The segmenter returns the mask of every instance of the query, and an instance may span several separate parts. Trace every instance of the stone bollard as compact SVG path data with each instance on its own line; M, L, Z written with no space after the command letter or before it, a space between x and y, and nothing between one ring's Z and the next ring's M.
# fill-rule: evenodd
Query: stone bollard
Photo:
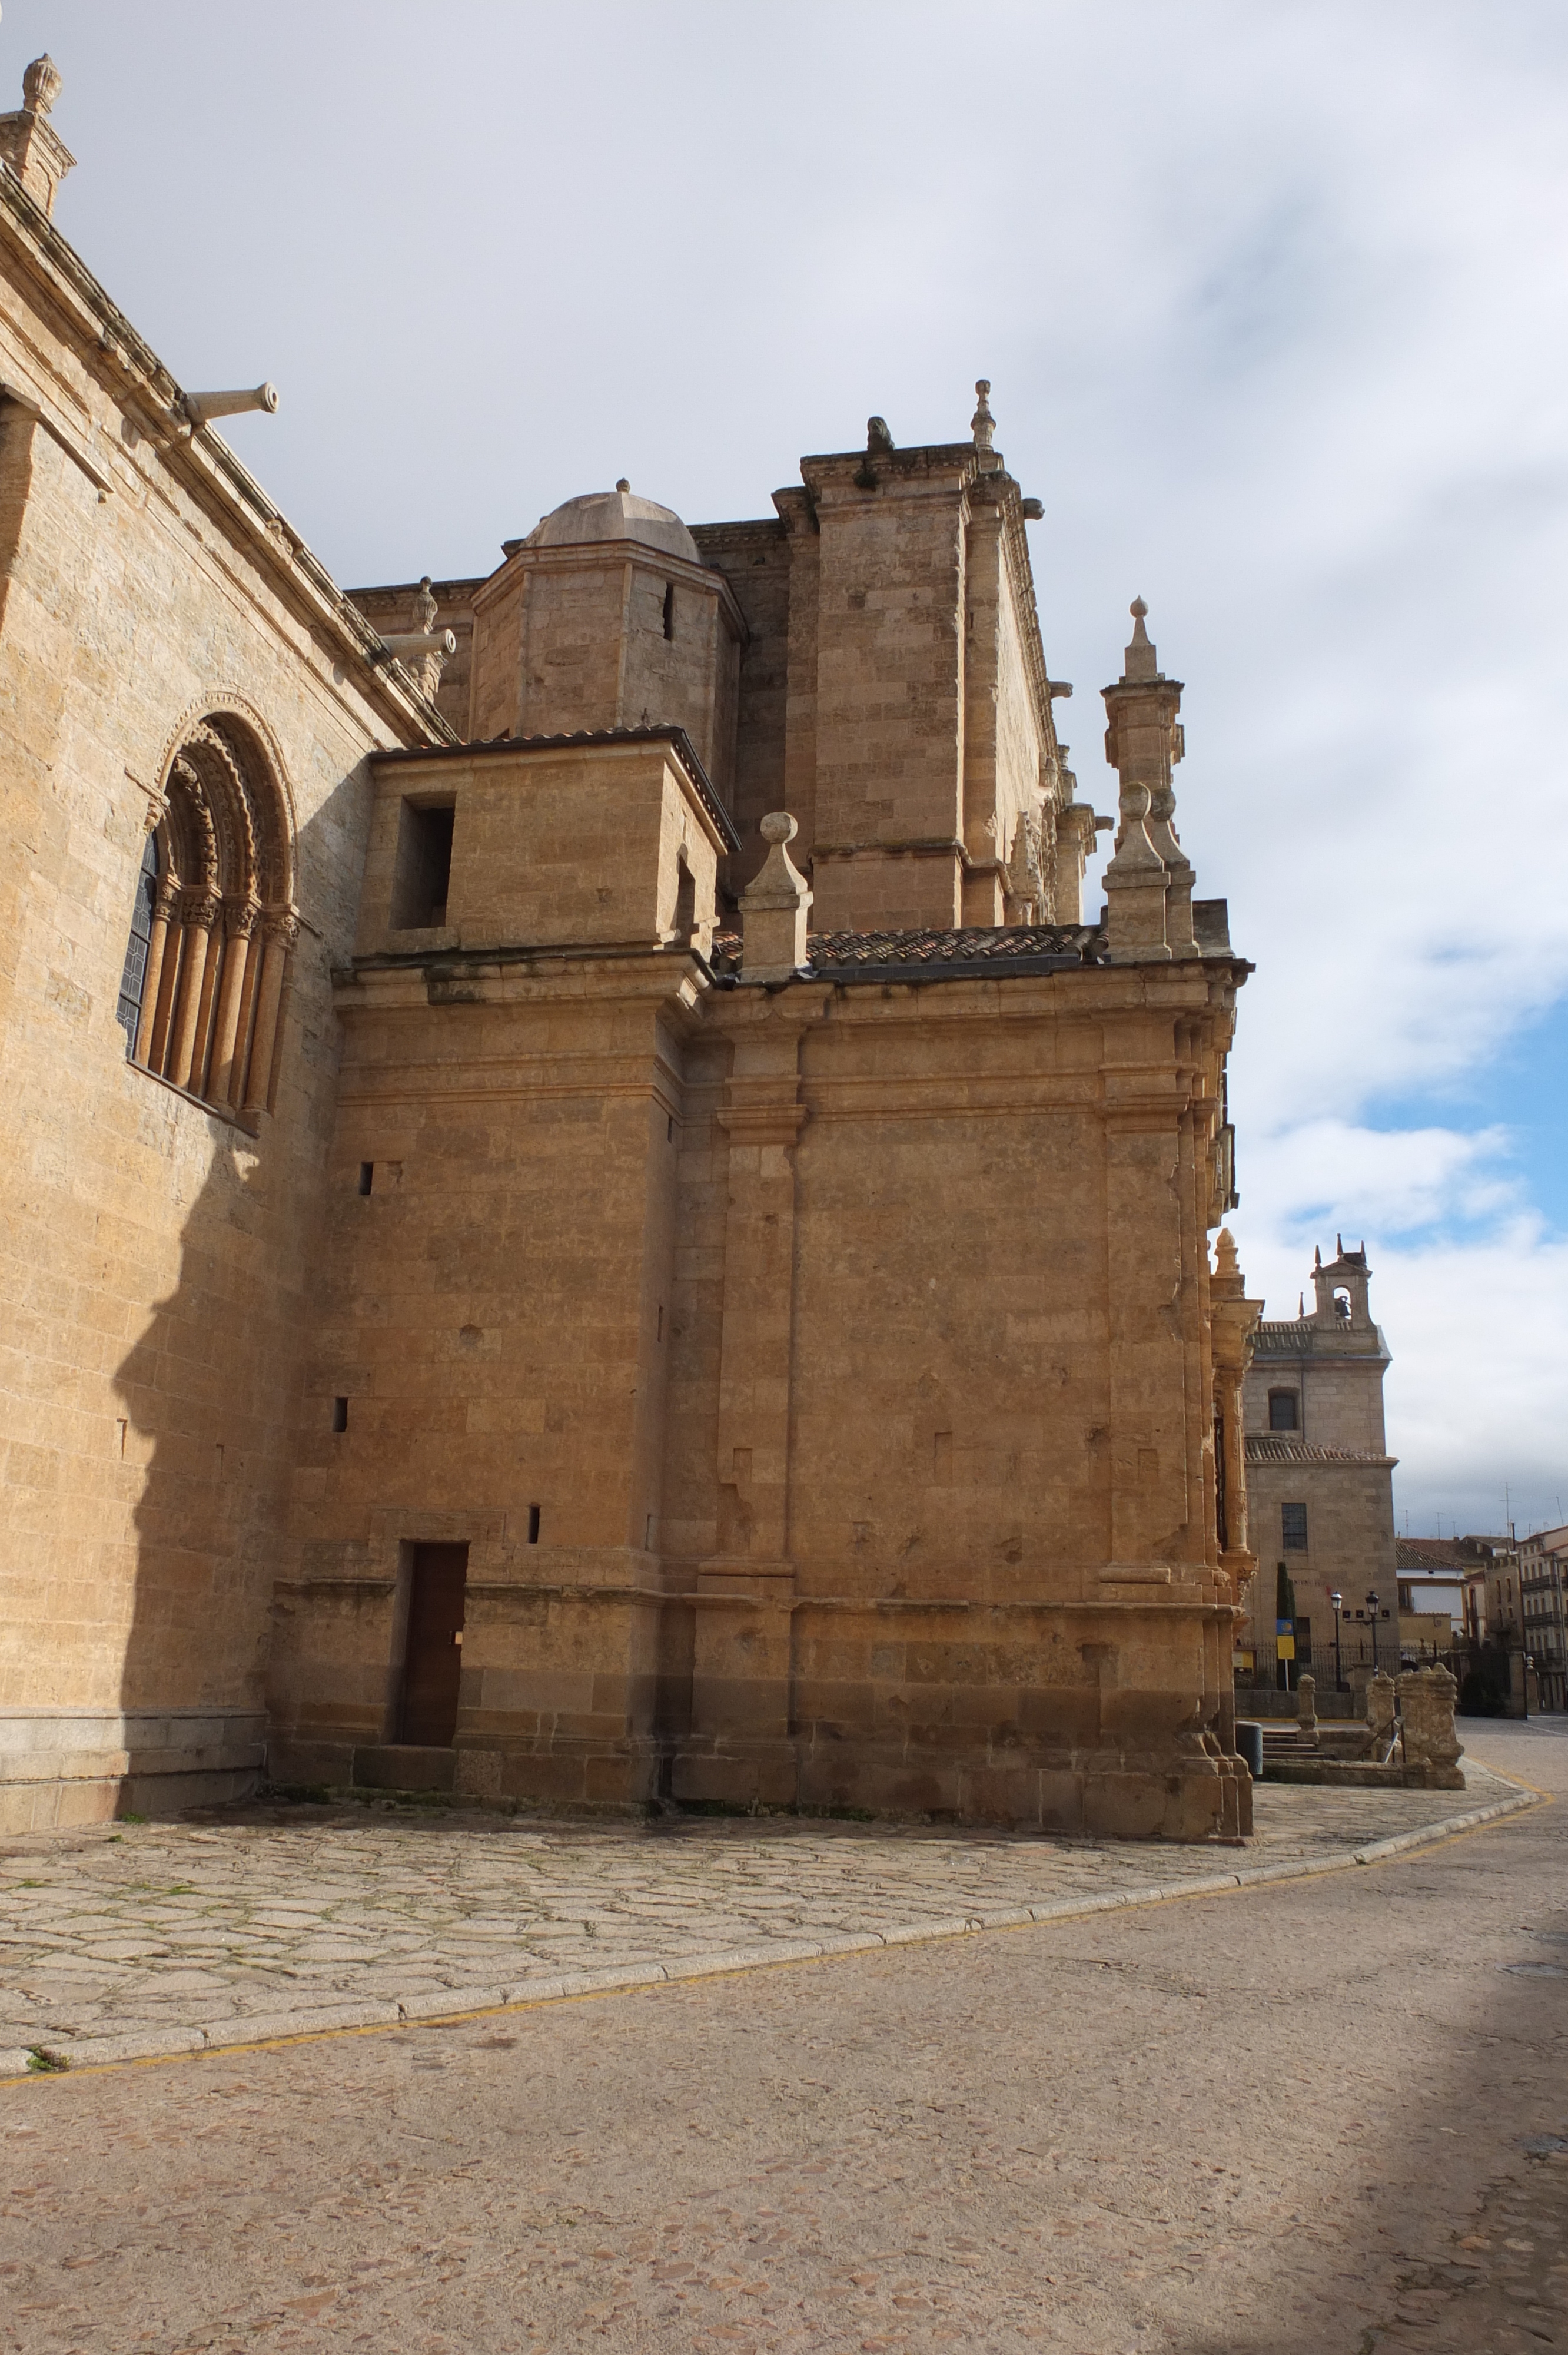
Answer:
M1309 1672L1299 1676L1298 1686L1298 1734L1301 1743L1316 1746L1318 1740L1318 1722L1316 1711L1316 1678Z
M1381 1668L1370 1681L1367 1689L1367 1721L1370 1731L1370 1746L1372 1758L1381 1764L1388 1756L1394 1734L1395 1723L1396 1689L1393 1679Z
M1463 1753L1456 1735L1455 1714L1458 1686L1447 1669L1440 1666L1400 1674L1397 1689L1403 1723L1405 1780L1428 1788L1464 1788L1464 1778L1457 1763Z

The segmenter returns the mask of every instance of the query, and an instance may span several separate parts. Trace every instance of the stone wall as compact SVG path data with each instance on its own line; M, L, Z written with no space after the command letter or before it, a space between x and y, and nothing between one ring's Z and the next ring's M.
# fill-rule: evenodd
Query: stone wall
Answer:
M1232 1584L1217 1561L1204 1228L1215 1214L1210 1128L1229 1030L1232 961L864 988L807 979L768 989L726 983L676 950L542 951L522 938L469 948L456 890L450 942L362 955L337 1001L346 1037L323 1275L272 1679L275 1773L311 1781L396 1770L359 1754L397 1742L398 1634L415 1544L466 1542L469 1585L451 1771L459 1788L519 1797L869 1807L1188 1838L1245 1828L1245 1794L1227 1749ZM627 747L581 748L574 785L589 831L602 768L624 800ZM444 769L469 792L472 753L380 763L386 794ZM621 855L648 866L631 825ZM482 866L509 873L499 839Z
M0 1050L7 1082L0 1175L6 1200L3 1550L0 1554L0 1820L11 1826L90 1819L112 1808L122 1775L142 1795L218 1796L254 1779L260 1759L260 1674L335 1073L328 968L351 949L369 792L365 753L440 723L366 659L369 634L212 432L191 432L175 413L178 389L16 185L0 177L0 378L24 396L0 401L0 757L6 777L0 862ZM173 757L195 722L217 710L254 730L291 816L298 929L270 1100L252 1120L207 1107L130 1063L116 1009L138 870Z

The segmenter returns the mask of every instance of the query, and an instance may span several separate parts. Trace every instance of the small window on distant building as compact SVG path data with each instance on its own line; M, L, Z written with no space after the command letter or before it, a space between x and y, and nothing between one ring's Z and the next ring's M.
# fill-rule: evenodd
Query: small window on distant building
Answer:
M1286 1550L1308 1550L1308 1527L1307 1508L1304 1502L1287 1502L1281 1505L1281 1542Z
M1269 1430L1277 1432L1295 1432L1298 1427L1298 1395L1293 1391L1272 1391L1268 1395Z
M1409 1582L1400 1582L1398 1591L1399 1607L1402 1612L1409 1613L1414 1611L1415 1607L1413 1586Z

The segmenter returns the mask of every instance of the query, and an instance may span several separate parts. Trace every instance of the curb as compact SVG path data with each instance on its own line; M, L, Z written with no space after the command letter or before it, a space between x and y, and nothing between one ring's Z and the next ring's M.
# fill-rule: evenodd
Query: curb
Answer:
M1286 1862L1204 1874L1100 1895L954 1916L874 1932L703 1952L654 1965L615 1967L523 1980L514 1985L455 1988L286 2013L258 2015L182 2028L22 2048L0 2048L0 2080L63 2073L214 2051L301 2041L333 2034L455 2020L556 2002L789 1965L950 1941L980 1933L1038 1925L1375 1865L1547 1802L1548 1795L1516 1786L1515 1796L1366 1846Z

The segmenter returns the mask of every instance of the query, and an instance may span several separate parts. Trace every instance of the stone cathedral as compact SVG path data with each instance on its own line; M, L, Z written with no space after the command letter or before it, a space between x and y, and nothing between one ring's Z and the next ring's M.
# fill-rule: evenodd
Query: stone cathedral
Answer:
M624 481L559 505L475 578L340 591L214 425L273 393L190 393L175 382L54 225L69 155L51 121L59 76L40 59L0 130L0 1034L5 1256L0 1819L31 1828L226 1799L273 1784L437 1791L500 1802L859 1810L1188 1839L1245 1834L1252 1794L1233 1742L1232 1645L1248 1576L1241 1391L1256 1315L1219 1222L1234 1199L1224 1074L1244 963L1174 828L1181 686L1160 671L1141 606L1104 704L1119 815L1098 818L1074 782L1036 618L1025 497L997 448L987 386L961 439L903 448L876 417L851 450L810 457L760 517L694 527ZM1087 853L1115 823L1102 911L1079 904Z

